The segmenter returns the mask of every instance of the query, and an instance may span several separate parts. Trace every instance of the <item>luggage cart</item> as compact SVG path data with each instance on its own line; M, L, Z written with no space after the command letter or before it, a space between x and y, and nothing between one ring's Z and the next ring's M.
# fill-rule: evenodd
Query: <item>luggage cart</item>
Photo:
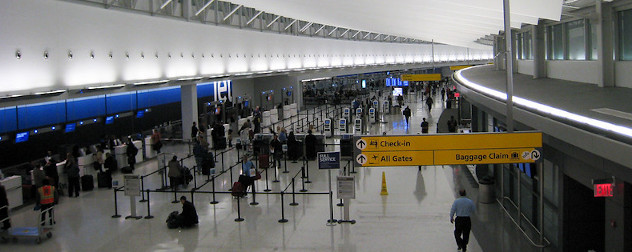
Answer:
M28 237L35 238L36 243L39 244L42 242L44 235L48 238L52 237L52 226L44 226L46 222L53 220L53 216L49 214L46 219L42 221L41 219L43 212L40 211L37 216L37 227L20 227L10 228L8 231L8 237L12 238L14 242L17 242L18 237ZM52 206L51 209L55 209Z

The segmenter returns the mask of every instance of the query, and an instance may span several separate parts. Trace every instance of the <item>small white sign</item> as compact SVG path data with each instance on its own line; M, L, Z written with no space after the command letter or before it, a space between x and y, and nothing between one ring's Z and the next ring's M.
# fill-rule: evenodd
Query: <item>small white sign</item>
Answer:
M361 154L357 155L356 159L357 163L361 164L359 165L364 165L368 160L368 159L365 154Z
M368 143L364 140L362 139L358 139L360 140L356 141L356 146L358 149L363 150L366 148L367 144Z
M126 196L140 196L141 194L140 189L140 179L139 175L125 175L124 178L124 191Z
M351 176L337 176L337 198L340 199L355 199L355 177Z

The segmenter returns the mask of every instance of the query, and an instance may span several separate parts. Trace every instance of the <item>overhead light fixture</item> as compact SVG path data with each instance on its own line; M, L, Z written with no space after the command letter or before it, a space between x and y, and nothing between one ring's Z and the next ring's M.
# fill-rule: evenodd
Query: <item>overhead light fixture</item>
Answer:
M236 73L232 75L236 76L241 76L250 75L253 73Z
M176 79L179 81L187 81L196 80L200 80L204 77L184 77L186 78L182 78Z
M154 81L150 81L138 82L132 84L136 86L143 85L155 85L167 83L170 80L158 80Z
M121 88L125 86L125 84L115 84L113 85L108 85L94 86L90 86L85 89L89 90L95 90L112 89Z
M330 77L320 77L322 78L317 78L311 79L301 80L301 82L319 81L320 80L328 80L332 78Z
M60 94L66 92L66 90L61 90L61 89L59 90L55 90L39 92L35 92L34 95L55 95Z

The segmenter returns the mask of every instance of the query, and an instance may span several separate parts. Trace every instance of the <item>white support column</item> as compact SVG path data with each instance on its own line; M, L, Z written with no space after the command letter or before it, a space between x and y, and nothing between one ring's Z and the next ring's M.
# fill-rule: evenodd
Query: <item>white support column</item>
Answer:
M187 140L191 140L191 127L194 121L199 126L198 118L197 95L197 89L195 84L189 85L181 85L181 103L182 125L182 129L183 139Z
M190 21L192 15L192 11L191 9L192 7L191 0L183 0L182 3L182 16L188 21Z

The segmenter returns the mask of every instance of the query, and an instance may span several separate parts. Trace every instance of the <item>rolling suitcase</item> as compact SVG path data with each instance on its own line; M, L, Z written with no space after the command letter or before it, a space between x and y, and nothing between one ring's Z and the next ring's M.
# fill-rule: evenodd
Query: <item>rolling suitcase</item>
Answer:
M260 154L258 159L259 165L259 166L261 169L265 169L269 168L269 155L264 154Z
M98 188L111 188L111 177L107 175L109 174L103 172L99 172L97 175L98 184Z
M231 193L232 196L237 197L244 197L245 195L245 189L241 182L234 182Z
M83 191L89 191L93 190L94 186L93 180L93 176L91 175L85 175L81 177L81 187Z

